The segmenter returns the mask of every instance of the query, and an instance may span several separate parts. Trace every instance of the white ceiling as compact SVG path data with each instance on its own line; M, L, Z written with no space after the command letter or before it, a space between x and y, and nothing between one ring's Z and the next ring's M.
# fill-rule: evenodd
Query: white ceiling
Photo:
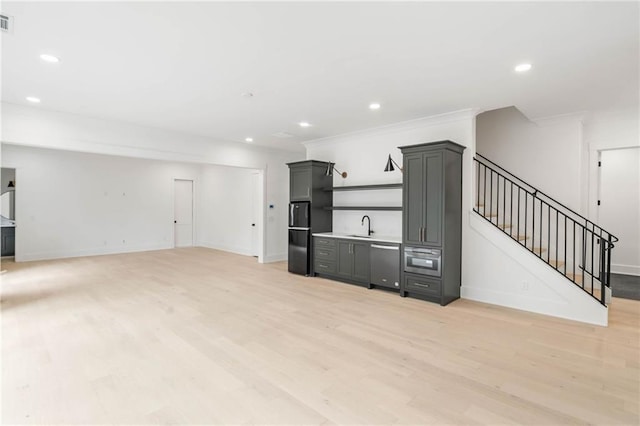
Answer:
M141 2L3 3L1 12L15 16L14 34L2 34L2 101L26 105L25 96L40 96L43 108L179 131L242 143L250 135L259 144L285 149L302 150L299 142L467 108L491 109L514 105L532 118L581 111L638 107L639 11L638 2L617 3L263 3L159 3ZM533 68L528 74L516 74L512 68L520 62L532 62ZM46 64L38 56L46 52L60 56L61 64ZM372 101L383 103L380 111L370 111L367 106ZM284 140L272 135L281 131L295 136ZM303 130L296 123L307 120L314 126ZM241 97L244 91L256 94L251 100Z

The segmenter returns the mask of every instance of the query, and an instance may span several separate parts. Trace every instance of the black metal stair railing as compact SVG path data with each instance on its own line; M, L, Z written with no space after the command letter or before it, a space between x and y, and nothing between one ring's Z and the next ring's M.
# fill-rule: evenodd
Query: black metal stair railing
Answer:
M606 306L606 288L610 288L611 253L618 238L591 221L534 187L485 157L477 153L474 158L476 185L476 202L473 210L503 232L601 303Z

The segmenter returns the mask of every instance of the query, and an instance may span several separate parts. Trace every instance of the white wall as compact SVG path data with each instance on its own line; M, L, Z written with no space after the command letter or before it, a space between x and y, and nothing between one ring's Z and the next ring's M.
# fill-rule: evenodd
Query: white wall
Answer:
M336 169L349 173L345 180L334 172L334 186L388 183L402 182L402 173L398 170L391 172L383 172L389 155L402 166L402 156L398 147L401 146L448 139L465 146L471 145L473 138L471 124L474 114L471 110L459 113L455 113L401 123L390 126L308 142L304 144L307 149L307 159L336 162ZM402 212L350 211L334 211L333 216L333 226L335 231L349 233L365 233L367 228L361 226L361 217L366 214L371 217L371 226L377 235L401 237ZM402 194L401 190L355 192L353 191L334 192L334 205L365 205L402 206ZM467 150L463 156L470 167L472 154Z
M581 120L575 117L564 119L540 120L535 123L526 118L516 107L509 107L479 114L477 118L477 131L476 136L477 152L494 162L563 204L578 212L581 208L582 126Z
M274 205L274 209L266 209L265 250L265 261L285 260L287 255L287 239L288 169L285 163L304 159L304 153L300 153L266 149L241 143L218 141L202 137L112 121L89 118L70 114L48 111L42 109L2 103L2 142L6 144L38 147L72 151L179 162L222 165L265 170L266 204ZM14 167L2 158L3 165ZM17 174L23 178L19 169Z
M256 170L219 166L203 166L200 178L198 221L198 245L252 256L252 198L252 175Z
M628 162L617 162L613 164L605 157L615 158L615 152L624 153L624 149L631 147L640 147L640 121L637 107L614 111L596 111L591 113L584 127L584 150L589 153L584 158L588 185L584 185L588 192L587 199L589 218L617 236L621 240L614 249L612 256L612 272L636 275L640 275L640 256L638 252L640 245L638 230L640 226L640 217L630 218L629 210L640 205L640 189L628 190L623 194L603 194L599 192L600 182L600 173L616 173L627 177L631 180L638 179L638 166L634 167ZM602 217L597 201L601 198L610 199L624 198L625 209L607 209L607 218ZM600 170L598 163L601 159L605 160Z
M17 169L20 177L20 195L16 201L16 261L22 261L169 248L173 246L173 178L182 178L198 181L199 165L177 163L6 145L2 145L3 164L9 164Z

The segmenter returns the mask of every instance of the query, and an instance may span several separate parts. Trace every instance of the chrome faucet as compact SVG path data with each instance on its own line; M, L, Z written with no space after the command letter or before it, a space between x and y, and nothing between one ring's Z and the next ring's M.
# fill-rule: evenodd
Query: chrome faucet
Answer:
M370 217L368 215L364 215L362 219L362 220L361 224L364 225L364 221L366 217L368 224L368 234L366 235L370 236L373 232L371 229Z

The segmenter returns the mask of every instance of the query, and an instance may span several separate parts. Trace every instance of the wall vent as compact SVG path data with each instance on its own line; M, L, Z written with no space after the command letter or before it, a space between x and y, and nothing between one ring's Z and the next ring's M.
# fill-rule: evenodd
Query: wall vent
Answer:
M4 14L0 14L0 28L2 32L8 33L12 33L13 31L13 17Z

